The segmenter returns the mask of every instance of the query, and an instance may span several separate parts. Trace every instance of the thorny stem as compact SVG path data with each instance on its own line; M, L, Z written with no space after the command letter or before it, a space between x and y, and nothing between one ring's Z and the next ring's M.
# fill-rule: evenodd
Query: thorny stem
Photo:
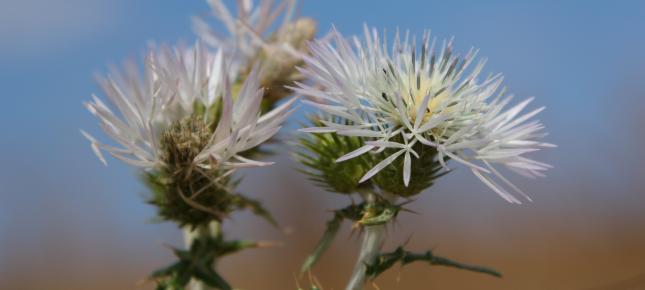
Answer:
M364 226L364 234L358 258L354 267L352 275L345 289L348 290L362 290L364 287L367 279L366 274L368 265L372 265L380 254L380 251L385 241L386 235L386 224ZM367 193L363 196L367 204L373 204L376 198L374 193ZM393 203L396 197L392 195L383 196L389 201Z
M199 238L204 237L210 237L217 238L220 234L220 225L218 221L213 221L207 226L202 226L196 229L192 229L190 226L183 228L184 241L186 248L190 248L193 241ZM215 288L208 287L205 283L193 278L187 286L186 290L212 290ZM212 267L216 267L213 264Z

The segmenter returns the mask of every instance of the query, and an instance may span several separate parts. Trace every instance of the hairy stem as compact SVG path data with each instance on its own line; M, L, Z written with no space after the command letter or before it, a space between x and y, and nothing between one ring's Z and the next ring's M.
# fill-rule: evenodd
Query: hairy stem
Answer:
M365 227L365 231L358 259L354 267L353 273L345 290L362 290L366 281L366 276L367 266L373 263L378 256L385 240L385 225L374 225Z
M352 275L345 289L348 290L361 290L364 288L367 278L367 266L373 264L379 255L386 238L386 224L364 226L364 234L358 258L354 267ZM366 193L364 198L368 204L375 202L375 195L372 193ZM395 198L394 196L385 196L389 201L393 202Z
M192 229L191 227L186 227L183 229L184 241L186 247L188 248L192 245L193 241L201 237L216 237L220 235L220 225L217 221L213 221L207 226L200 227L196 229ZM213 290L214 288L209 287L204 283L198 280L193 278L187 286L186 290ZM213 264L212 267L216 267Z

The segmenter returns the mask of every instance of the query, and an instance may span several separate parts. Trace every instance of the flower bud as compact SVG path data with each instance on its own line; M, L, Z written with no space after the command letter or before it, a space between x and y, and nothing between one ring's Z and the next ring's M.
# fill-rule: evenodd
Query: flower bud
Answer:
M154 190L149 202L159 207L159 214L163 219L176 221L182 226L187 225L194 226L205 225L214 220L219 220L231 210L231 203L232 197L226 188L230 178L224 177L222 170L201 168L194 165L193 161L208 143L213 132L201 117L191 116L175 122L160 135L160 160L164 163L158 169L145 173L144 179Z
M302 55L307 54L307 42L311 40L315 37L316 29L316 25L315 21L309 18L300 18L295 21L284 25L272 35L268 38L266 47L259 52L256 59L262 63L262 70L259 78L262 87L266 88L265 95L265 102L270 106L293 92L284 85L293 85L293 81L298 81L303 79L302 75L297 71L296 66L303 65Z

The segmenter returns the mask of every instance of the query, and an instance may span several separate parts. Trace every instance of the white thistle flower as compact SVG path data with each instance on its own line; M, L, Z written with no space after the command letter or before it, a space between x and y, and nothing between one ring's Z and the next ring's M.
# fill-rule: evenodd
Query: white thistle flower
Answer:
M115 157L133 166L149 169L164 165L160 157L159 135L174 123L194 114L201 114L205 121L209 118L207 108L202 114L194 109L198 106L209 108L220 101L222 108L218 123L207 144L193 160L194 165L206 168L216 167L230 171L242 167L261 166L271 164L247 159L237 154L259 145L277 133L282 123L290 113L290 109L293 99L263 115L259 114L263 92L258 83L258 70L254 69L246 78L237 95L233 96L232 82L237 74L223 63L221 50L215 54L207 52L199 43L192 48L179 48L172 50L166 47L151 51L145 59L144 76L140 76L134 62L126 65L125 75L115 72L107 78L100 81L106 97L117 111L114 111L99 98L94 95L92 101L85 104L88 110L97 117L104 132L121 146L115 147L100 142L82 130L83 135L90 140L94 151L100 160L106 164L102 151L108 152Z
M207 0L212 10L212 15L224 25L229 35L222 35L211 28L207 22L198 16L193 18L194 29L198 36L206 43L214 47L224 49L225 54L235 57L236 63L241 66L247 65L247 62L256 57L261 50L272 51L281 51L301 57L301 53L292 47L287 38L269 42L269 38L274 32L282 30L292 23L296 2L295 0L276 1L272 0L260 0L257 4L252 0L237 0L237 13L236 17L232 12L221 0ZM282 23L276 23L280 18Z
M307 132L335 132L342 135L363 137L366 141L364 146L339 158L338 163L370 152L381 152L387 148L399 149L363 175L362 182L370 178L398 158L404 158L403 179L406 187L410 180L412 157L419 157L413 148L415 144L433 147L438 151L438 161L445 167L445 159L449 158L465 165L484 183L509 202L520 203L511 191L531 199L496 170L494 165L502 165L527 177L543 176L543 172L552 166L524 157L526 153L555 145L537 141L544 136L543 125L531 118L545 108L539 108L524 114L519 113L532 101L532 97L504 111L512 96L506 95L506 89L499 89L502 82L501 74L489 76L480 81L478 77L486 60L481 60L470 69L477 52L471 49L463 58L452 53L452 41L444 41L439 54L435 53L435 41L430 39L429 33L424 33L419 53L415 38L406 33L402 42L397 31L392 48L388 50L387 40L380 40L378 32L365 26L364 40L355 37L348 40L334 30L332 39L316 41L310 45L311 56L305 57L306 67L300 70L302 74L314 81L315 85L299 83L296 92L312 97L310 104L331 115L349 121L349 125L343 122L333 122L339 118L320 120L325 126L302 129Z
M276 6L273 0L261 0L258 6L251 0L241 0L237 1L237 16L234 16L230 9L224 4L222 0L207 0L212 10L212 14L223 24L230 35L228 36L222 36L210 27L206 21L199 17L193 17L193 24L197 34L205 43L218 48L223 48L233 55L240 53L244 61L251 59L255 56L262 47L266 45L265 39L273 26L275 21L280 15L284 13L282 25L286 25L291 19L296 1L287 1L281 2Z

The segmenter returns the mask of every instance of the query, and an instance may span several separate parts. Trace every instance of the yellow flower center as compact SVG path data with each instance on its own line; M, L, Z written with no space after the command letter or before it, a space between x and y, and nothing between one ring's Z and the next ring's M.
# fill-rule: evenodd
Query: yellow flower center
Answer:
M405 80L401 93L408 105L408 114L414 122L418 116L419 107L423 105L424 98L428 95L430 95L427 105L422 115L423 121L427 121L433 114L441 110L443 104L449 97L451 93L450 88L443 86L441 79L435 75L430 77L424 74L419 74L418 77L415 75L409 77L407 83Z

